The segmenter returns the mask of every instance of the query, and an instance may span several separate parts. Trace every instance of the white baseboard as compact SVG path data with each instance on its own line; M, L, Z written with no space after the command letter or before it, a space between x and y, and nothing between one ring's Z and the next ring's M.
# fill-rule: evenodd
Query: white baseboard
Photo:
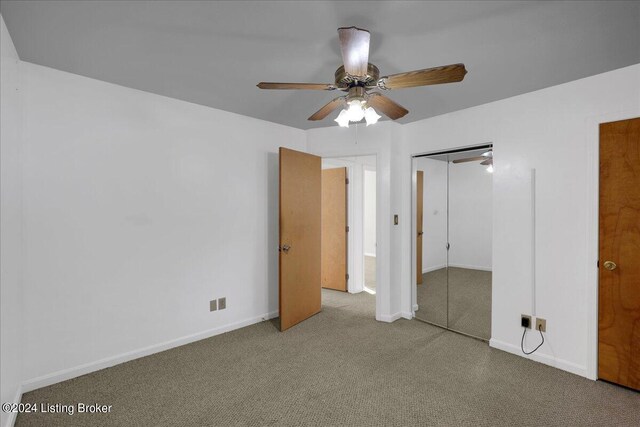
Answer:
M491 347L513 354L550 366L584 377L589 378L588 375L586 366L581 366L568 361L556 358L552 356L537 352L528 356L523 354L520 347L518 346L503 342L492 338L489 343Z
M376 255L375 253L370 253L364 252L364 256L373 257L374 257L375 259Z
M177 347L224 333L277 317L278 311L272 312L208 330L150 346L128 352L52 373L48 374L25 381L22 385L22 392L24 393L54 384L129 361Z
M402 316L400 312L399 312L389 315L380 315L380 316L376 318L376 320L389 323L393 322L401 318Z
M419 306L418 304L414 304L413 306L413 310L414 312L419 310Z
M441 269L446 267L446 265L444 264L442 265L433 266L425 268L424 268L422 272L424 274L433 271Z
M4 426L5 427L13 427L18 413L16 412L11 412L13 413L9 413L8 417ZM21 401L23 392L21 386L18 386L15 397L14 397L13 401L8 403L12 403L19 404ZM4 403L6 402L1 402Z
M490 267L478 266L462 264L455 264L451 263L447 266L451 267L467 269L475 270L488 271L492 271L492 268Z
M402 319L403 318L409 320L413 319L413 314L410 312L401 312Z

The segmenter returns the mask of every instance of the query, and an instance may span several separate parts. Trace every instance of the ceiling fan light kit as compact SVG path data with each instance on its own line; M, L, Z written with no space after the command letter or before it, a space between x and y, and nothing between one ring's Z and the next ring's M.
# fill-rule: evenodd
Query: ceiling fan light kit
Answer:
M349 128L349 122L359 122L364 119L368 126L376 123L381 117L375 110L375 109L367 104L367 97L364 87L356 86L349 89L349 95L344 99L348 107L340 112L338 116L335 120L339 126Z
M347 95L335 98L307 119L317 121L325 118L335 110L346 105L346 109L342 109L335 120L341 127L348 127L350 122L359 122L364 118L368 126L374 124L381 118L376 109L391 119L396 120L406 115L408 110L376 90L386 91L396 89L457 82L462 81L467 72L463 64L455 64L380 77L379 69L375 65L368 62L369 56L370 33L366 30L353 27L338 28L343 64L334 73L334 84L318 83L286 83L262 82L257 85L259 89L299 89L332 91L336 90L347 92Z

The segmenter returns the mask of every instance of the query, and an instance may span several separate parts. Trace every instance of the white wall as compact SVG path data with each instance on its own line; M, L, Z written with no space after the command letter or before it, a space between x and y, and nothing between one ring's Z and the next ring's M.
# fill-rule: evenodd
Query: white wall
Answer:
M364 255L369 256L376 256L376 174L375 169L364 170L364 184L363 199L364 207L363 211L364 225Z
M443 268L447 265L447 252L446 248L447 238L447 162L426 158L417 158L416 163L416 169L423 171L423 236L422 267L423 273Z
M0 91L1 95L0 150L0 303L0 344L1 352L0 356L1 402L17 402L20 398L22 348L22 317L23 305L21 283L22 220L21 161L21 99L20 64L19 59L2 17L0 15ZM0 417L0 425L7 426L13 423L14 415L2 411Z
M492 267L492 174L486 171L486 166L479 165L477 162L449 164L449 241L450 245L448 266L491 271Z
M277 247L278 243L278 146L305 150L304 131L134 90L27 63L23 63L25 72L24 121L24 178L25 308L24 379L27 390L150 352L211 335L277 315L278 305ZM227 297L227 310L209 313L209 299Z
M536 295L537 315L547 319L546 344L530 358L591 378L596 376L597 284L597 229L598 123L640 116L640 64L523 95L405 125L403 151L407 160L413 154L493 142L495 169L493 180L493 259L492 346L520 355L520 313L532 313L530 170L535 167L537 176ZM393 248L409 260L415 243L408 231L401 245ZM391 192L400 192L405 213L411 206L411 191L395 184ZM403 309L411 307L410 293L405 290L402 294ZM403 289L413 289L412 280L403 273ZM405 175L410 175L410 161L401 164Z
M491 235L492 231L492 174L485 172L487 168L476 163L450 163L448 172L446 161L422 157L416 159L416 169L424 172L423 207L423 273L445 267L447 263L447 241L451 246L448 255L448 266L491 271L492 263L491 257L492 251ZM447 192L449 197L447 208Z

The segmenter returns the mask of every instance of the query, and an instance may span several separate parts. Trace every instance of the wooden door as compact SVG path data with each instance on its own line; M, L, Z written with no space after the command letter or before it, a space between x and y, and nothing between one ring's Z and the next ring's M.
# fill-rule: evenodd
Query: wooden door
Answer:
M417 284L422 284L423 282L422 268L423 238L423 191L424 177L423 171L417 170L417 186L416 184L417 191L416 197L417 215L417 237L416 256Z
M282 332L321 311L321 158L316 156L280 147L279 194L279 248L279 300L280 328Z
M640 118L600 124L599 254L599 324L598 377L640 391Z
M321 281L322 287L347 292L347 171L345 167L339 168L322 170L322 210L321 222L322 226L321 239Z

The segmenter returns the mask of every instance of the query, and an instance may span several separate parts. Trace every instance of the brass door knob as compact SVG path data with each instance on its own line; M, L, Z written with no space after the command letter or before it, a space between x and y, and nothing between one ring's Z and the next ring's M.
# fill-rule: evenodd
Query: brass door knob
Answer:
M616 263L612 261L605 261L603 265L606 270L612 271L616 269L617 267Z

